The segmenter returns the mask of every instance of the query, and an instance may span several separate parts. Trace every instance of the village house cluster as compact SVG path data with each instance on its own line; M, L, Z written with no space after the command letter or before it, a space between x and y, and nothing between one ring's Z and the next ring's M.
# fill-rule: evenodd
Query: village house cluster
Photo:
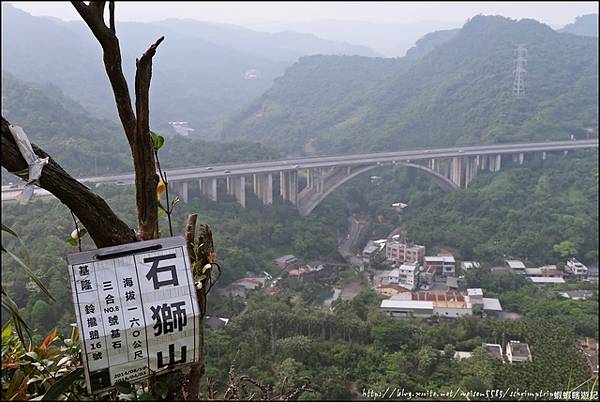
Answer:
M481 263L474 261L462 261L458 267L454 256L450 254L443 254L431 256L426 255L426 247L401 239L399 234L387 239L373 240L368 242L362 253L363 269L375 266L391 268L375 273L374 286L378 293L389 298L381 303L380 309L392 317L459 317L464 315L479 314L484 317L497 315L503 310L498 299L484 298L482 288L467 289L466 293L457 291L464 280L464 274L468 271L481 268ZM548 265L540 267L526 267L521 260L505 260L502 267L492 267L492 272L496 274L513 273L523 275L534 284L540 286L555 284L563 284L567 281L597 281L597 269L593 272L574 258L568 258L562 271L555 265Z

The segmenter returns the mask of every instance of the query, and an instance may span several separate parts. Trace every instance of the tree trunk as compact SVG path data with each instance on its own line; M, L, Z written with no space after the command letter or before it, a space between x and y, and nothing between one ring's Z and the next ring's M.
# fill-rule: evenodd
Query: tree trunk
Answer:
M50 157L48 164L44 166L39 181L40 187L50 192L71 210L79 219L90 235L95 244L99 248L129 243L137 241L135 233L129 226L119 219L104 200L70 175L55 161ZM28 177L28 166L16 144L9 128L9 122L2 117L1 128L2 166L12 173L27 181ZM41 159L49 156L46 152L32 143L33 150Z

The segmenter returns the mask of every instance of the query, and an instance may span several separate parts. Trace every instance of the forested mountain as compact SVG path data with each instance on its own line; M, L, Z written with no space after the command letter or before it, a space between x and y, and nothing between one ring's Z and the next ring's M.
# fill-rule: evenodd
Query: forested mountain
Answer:
M598 39L560 33L534 20L525 19L517 21L497 16L476 16L467 22L459 32L420 58L381 59L377 58L322 56L304 57L285 72L265 94L228 120L222 131L222 138L245 138L262 141L288 152L299 153L306 152L333 153L363 150L387 150L405 147L514 141L538 139L581 137L588 135L586 128L595 128L598 124ZM519 44L525 44L527 51L526 95L518 99L512 94L515 51Z
M559 32L563 32L570 33L577 35L598 37L598 14L586 14L588 15L583 15L576 18L575 22L566 25L566 26L559 30Z
M432 32L427 34L421 38L416 42L415 46L409 49L406 54L406 57L412 59L419 58L424 56L435 49L439 45L449 40L456 35L459 31L459 29L452 29L450 30L445 30Z
M132 158L122 126L109 119L95 118L84 108L52 84L21 81L9 72L2 71L2 114L10 123L23 127L30 140L43 148L70 173L76 176L97 175L119 172L133 172ZM169 146L164 148L161 158L162 167L166 169L193 165L236 161L263 160L278 157L279 153L263 145L246 141L236 141L229 143L208 142L200 139L175 135L167 139ZM3 174L3 182L16 181Z
M224 113L234 111L269 88L274 78L282 74L285 68L303 55L318 54L345 54L376 55L369 48L349 44L323 40L307 34L280 33L268 34L223 24L213 24L187 20L168 20L161 23L117 22L125 74L129 82L133 83L135 61L160 35L166 37L155 58L151 91L152 126L169 131L168 121L188 121L198 135L209 133ZM2 3L2 68L24 80L36 82L51 82L98 117L116 118L113 96L103 67L100 47L87 27L81 21L67 22L45 17L35 17L8 4Z

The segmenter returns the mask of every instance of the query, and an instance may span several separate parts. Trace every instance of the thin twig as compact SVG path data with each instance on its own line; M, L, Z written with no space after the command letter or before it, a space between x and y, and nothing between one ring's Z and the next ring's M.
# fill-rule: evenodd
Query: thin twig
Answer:
M166 210L168 221L170 234L171 238L173 236L172 223L171 216L172 210L169 201L169 195L167 178L167 174L168 173L164 172L165 182L165 189L167 208L167 212Z
M81 242L81 238L79 229L76 218L73 212L70 210L75 226L77 235L78 245L79 251L82 252Z

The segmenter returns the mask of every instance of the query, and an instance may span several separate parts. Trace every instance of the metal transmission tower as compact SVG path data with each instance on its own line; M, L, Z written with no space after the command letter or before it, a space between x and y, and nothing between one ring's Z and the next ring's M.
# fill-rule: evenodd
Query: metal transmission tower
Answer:
M526 59L526 55L527 51L524 44L520 44L516 50L515 68L514 73L515 76L513 86L513 94L517 97L523 97L525 93L525 78L526 70L525 68L527 60Z

